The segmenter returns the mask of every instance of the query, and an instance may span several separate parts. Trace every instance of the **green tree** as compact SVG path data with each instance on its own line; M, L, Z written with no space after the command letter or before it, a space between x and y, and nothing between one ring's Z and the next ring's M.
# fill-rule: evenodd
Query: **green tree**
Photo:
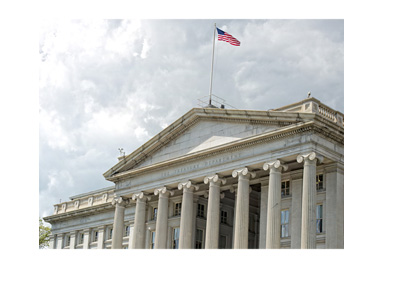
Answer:
M40 217L39 220L39 248L43 249L49 246L49 242L50 238L51 228L47 226L45 226L42 219Z

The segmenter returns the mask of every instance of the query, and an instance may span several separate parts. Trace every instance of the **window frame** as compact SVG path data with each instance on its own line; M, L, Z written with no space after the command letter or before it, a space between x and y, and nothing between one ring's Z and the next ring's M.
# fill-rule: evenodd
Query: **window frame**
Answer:
M290 187L290 180L285 180L281 181L281 198L291 197L289 196L291 196Z
M204 229L197 228L195 234L195 249L203 249L204 247L204 233L205 233ZM201 239L199 240L198 232L201 232ZM201 247L198 247L199 246Z
M282 238L286 238L290 237L290 231L289 233L290 227L290 209L282 209L281 211L280 230L280 237ZM288 215L282 215L286 213ZM286 220L287 217L287 222ZM285 233L284 231L285 229ZM283 219L284 218L286 219Z
M180 227L175 227L174 229L173 227L172 234L172 249L179 249L179 239L180 231ZM177 235L176 233L177 231Z
M324 233L323 213L323 204L317 204L316 209L316 233L319 234ZM320 214L320 217L318 217L318 214ZM320 207L320 211L318 210Z
M177 202L175 203L174 204L174 211L173 209L174 213L173 211L174 216L179 216L181 215L182 207L182 202Z
M322 173L317 173L316 176L316 191L323 191L324 189L324 174Z
M205 218L205 204L199 203L197 205L197 217L204 218Z

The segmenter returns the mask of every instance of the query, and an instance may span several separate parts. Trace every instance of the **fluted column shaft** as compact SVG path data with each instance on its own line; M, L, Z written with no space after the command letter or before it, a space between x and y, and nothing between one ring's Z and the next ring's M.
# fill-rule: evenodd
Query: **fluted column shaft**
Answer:
M205 178L204 181L207 185L209 182L208 204L207 215L206 230L205 249L218 249L219 235L220 213L220 188L221 182L224 183L227 181L224 179L220 179L217 174L214 176Z
M124 216L125 208L127 204L127 200L121 197L114 199L112 203L115 207L114 223L113 224L112 243L111 248L114 249L122 249L123 240L124 228Z
M132 198L132 199L136 201L135 218L133 232L133 244L132 244L134 249L144 249L145 247L145 232L146 234L145 225L146 203L149 198L142 193L138 194L134 194Z
M189 180L188 182L179 184L178 187L179 190L183 190L182 206L181 213L180 226L179 245L179 249L190 249L192 245L193 229L193 198L194 196L193 191L200 187L193 185Z
M247 168L238 170L234 170L232 174L233 177L238 177L238 184L236 201L235 212L235 224L234 245L233 249L248 249L248 240L249 218L249 197L250 187L249 182L250 176L255 177L255 172L249 172Z
M156 189L154 193L155 195L159 195L158 207L156 223L155 245L155 249L166 249L167 247L168 222L168 204L170 193L172 196L173 192L168 191L165 187L160 189Z
M303 178L302 210L301 242L301 248L304 249L316 248L316 170L317 158L321 163L322 157L318 156L313 152L305 155L299 155L296 160L300 163L304 161Z
M267 221L266 246L267 249L280 249L280 239L281 217L281 173L282 169L287 170L288 167L285 165L281 165L281 161L277 160L270 163L264 163L264 170L270 170L268 193Z

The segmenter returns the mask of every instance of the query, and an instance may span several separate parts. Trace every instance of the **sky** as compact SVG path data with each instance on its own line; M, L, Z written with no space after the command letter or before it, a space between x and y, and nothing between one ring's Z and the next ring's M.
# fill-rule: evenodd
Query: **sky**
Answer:
M226 19L184 20L53 20L40 21L38 59L39 65L39 216L44 217L52 214L54 204L66 201L72 196L113 185L101 175L118 162L119 148L130 154L192 108L201 106L199 99L206 100L209 95L214 25L238 39L242 44L238 47L216 40L215 46L212 93L237 109L267 110L280 107L306 98L307 93L334 109L344 113L344 19L318 20L232 20Z

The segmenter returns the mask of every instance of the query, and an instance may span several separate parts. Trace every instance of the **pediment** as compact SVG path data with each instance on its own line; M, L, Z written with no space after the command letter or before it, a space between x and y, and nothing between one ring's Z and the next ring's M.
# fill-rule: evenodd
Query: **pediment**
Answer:
M291 124L299 122L299 117L292 113L265 111L232 110L210 109L202 109L194 108L135 151L127 156L103 175L108 179L118 173L125 172L181 157L186 155L204 151L208 149L229 144L235 141L269 132Z

